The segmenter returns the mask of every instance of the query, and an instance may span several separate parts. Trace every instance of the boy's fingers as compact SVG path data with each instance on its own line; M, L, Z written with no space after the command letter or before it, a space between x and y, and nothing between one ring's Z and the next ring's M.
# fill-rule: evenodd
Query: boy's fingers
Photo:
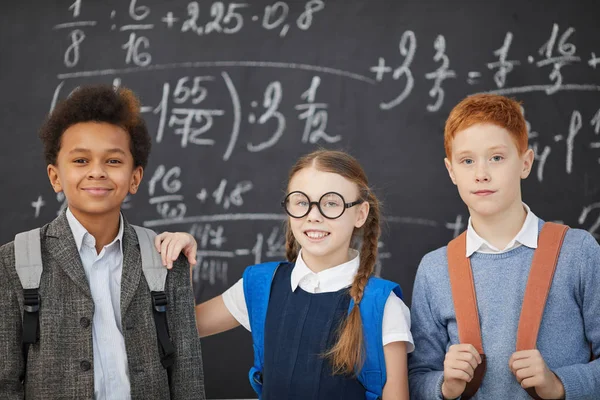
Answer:
M471 344L456 344L451 346L450 345L449 351L469 352L474 354L478 354L478 352L476 348Z
M522 379L520 382L521 386L525 389L532 387L535 387L536 385L535 383L536 381L534 377L530 377L528 378Z
M526 389L540 385L541 383L539 378L534 376L531 376L521 380L520 384L523 389Z
M469 377L468 380L470 381L474 375L474 371L475 369L469 362L461 360L457 360L451 365L450 366L451 368L465 372Z
M518 371L528 367L532 364L531 363L529 359L518 359L520 360L515 360L510 366L511 369L515 374L517 370Z
M521 359L524 359L529 358L536 355L539 352L536 350L524 350L515 352L511 355L511 359L514 361Z
M449 347L449 353L467 353L472 355L478 364L481 364L482 361L481 356L474 346L470 344L456 344Z
M467 346L467 351L474 356L475 360L476 360L477 364L481 364L482 361L481 356L477 350L473 345L469 344Z
M545 363L540 354L538 359L536 356L539 354L537 350L528 350L516 352L512 354L509 360L509 367L512 373L516 375L517 371L528 368L537 363Z
M462 344L456 344L451 346L450 349L455 349L459 351L466 351L476 353L478 352L472 344L464 343L460 343Z
M451 368L445 371L445 373L447 378L450 379L463 380L461 381L469 382L472 378L472 376L468 374L468 373L461 369L460 369Z
M527 367L528 368L524 368L516 370L515 375L515 376L519 382L523 381L525 379L535 377L535 370Z
M475 370L479 364L479 362L476 356L471 353L467 352L462 352L457 354L457 360L460 360L467 363L471 366L473 370Z

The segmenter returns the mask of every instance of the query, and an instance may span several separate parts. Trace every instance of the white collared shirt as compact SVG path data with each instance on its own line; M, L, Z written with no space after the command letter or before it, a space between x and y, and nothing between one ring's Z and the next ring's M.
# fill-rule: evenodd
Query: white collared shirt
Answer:
M526 218L521 229L513 239L506 245L504 249L499 249L491 244L480 236L476 232L472 225L471 219L469 217L466 240L466 257L470 257L475 252L491 254L499 254L507 252L522 245L526 246L533 249L537 249L539 219L524 202L523 205L527 213Z
M120 224L117 236L97 254L95 247L96 240L75 217L68 208L66 216L78 250L89 285L94 304L94 312L92 324L94 383L94 399L99 400L106 400L113 399L130 400L130 384L125 343L122 331L120 301L123 258L122 243L124 226L122 216L120 216Z
M294 291L299 287L303 290L310 293L322 293L335 292L351 285L358 270L360 261L358 251L350 249L349 255L350 261L317 273L313 272L304 262L300 251L291 274L291 290ZM410 311L403 301L392 292L386 302L384 309L382 332L383 330L382 340L384 346L389 343L399 341L406 342L407 352L412 352L414 348L413 340L410 330ZM225 305L234 318L249 331L251 330L244 294L243 278L223 293L222 297Z

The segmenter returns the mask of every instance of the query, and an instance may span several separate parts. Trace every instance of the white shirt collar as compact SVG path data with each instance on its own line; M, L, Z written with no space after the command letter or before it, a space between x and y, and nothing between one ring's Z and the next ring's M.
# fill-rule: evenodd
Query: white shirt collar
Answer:
M95 239L86 229L76 218L72 213L68 207L66 213L67 220L74 237L77 248L80 253L84 243L91 247L95 247ZM122 247L124 227L122 214L120 214L119 230L117 235L113 241L104 247L108 247L112 245L117 241L119 241L119 248L122 253Z
M538 235L538 229L539 219L524 202L523 205L527 213L526 218L521 229L517 234L507 245L504 249L499 249L492 245L480 236L477 233L473 228L471 218L469 218L467 231L466 244L466 256L469 257L476 252L498 254L506 252L523 245L533 249L537 249Z
M302 258L302 253L300 249L295 265L291 274L291 288L294 292L303 280L312 278L316 287L315 293L335 292L351 285L358 270L360 262L358 250L353 249L349 249L349 254L350 261L322 271L317 273L313 272L306 264Z

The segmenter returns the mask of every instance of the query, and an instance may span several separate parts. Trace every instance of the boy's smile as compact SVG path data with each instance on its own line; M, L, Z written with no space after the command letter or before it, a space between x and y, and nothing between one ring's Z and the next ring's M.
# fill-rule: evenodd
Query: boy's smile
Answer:
M91 216L118 216L121 205L128 193L136 193L142 176L142 167L134 168L134 161L130 149L130 138L128 133L121 127L107 123L85 122L70 126L63 134L61 138L61 146L57 158L56 165L48 165L48 174L53 187L56 192L64 192L70 209L76 218L85 220Z
M95 187L92 187L88 188L83 188L81 189L93 196L103 196L108 194L112 189L110 188Z

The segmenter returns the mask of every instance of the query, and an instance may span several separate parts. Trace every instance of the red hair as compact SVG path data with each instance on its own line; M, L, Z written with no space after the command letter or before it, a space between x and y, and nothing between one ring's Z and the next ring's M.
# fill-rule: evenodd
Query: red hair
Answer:
M520 156L528 149L528 132L526 122L522 112L520 103L513 99L498 95L488 94L478 94L467 97L454 107L450 113L445 125L444 138L444 145L447 158L451 158L452 142L457 133L477 124L493 124L505 129L510 133L514 140Z

